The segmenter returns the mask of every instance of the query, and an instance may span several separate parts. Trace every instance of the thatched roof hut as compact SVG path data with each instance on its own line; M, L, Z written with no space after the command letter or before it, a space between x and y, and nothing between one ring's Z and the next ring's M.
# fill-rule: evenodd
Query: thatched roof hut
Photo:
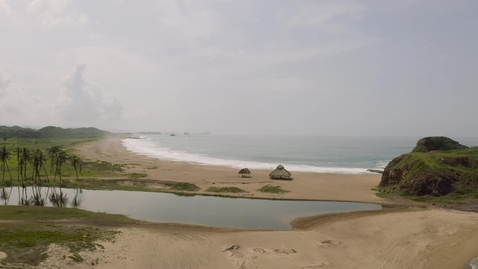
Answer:
M278 165L276 169L269 174L270 179L290 179L291 173L285 169L282 165Z
M250 171L248 168L244 168L242 169L238 172L239 174L239 176L244 177L250 177L251 172Z

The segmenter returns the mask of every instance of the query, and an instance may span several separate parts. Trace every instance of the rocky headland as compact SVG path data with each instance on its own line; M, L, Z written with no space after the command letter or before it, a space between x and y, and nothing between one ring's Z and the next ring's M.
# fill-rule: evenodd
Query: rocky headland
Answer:
M464 198L478 199L478 147L467 147L447 137L426 137L419 140L415 148L410 153L404 154L392 160L384 170L379 186L383 188L388 188L401 194L417 196L432 196L434 197L447 195Z

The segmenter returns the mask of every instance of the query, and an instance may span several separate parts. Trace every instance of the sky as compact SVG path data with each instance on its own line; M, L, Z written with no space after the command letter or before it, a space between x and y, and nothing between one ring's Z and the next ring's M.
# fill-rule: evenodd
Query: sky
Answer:
M209 132L221 134L332 135L351 136L417 136L440 135L478 138L478 0L408 0L394 1L372 0L136 0L0 0L0 125L18 125L76 127L91 126L114 131L148 131Z

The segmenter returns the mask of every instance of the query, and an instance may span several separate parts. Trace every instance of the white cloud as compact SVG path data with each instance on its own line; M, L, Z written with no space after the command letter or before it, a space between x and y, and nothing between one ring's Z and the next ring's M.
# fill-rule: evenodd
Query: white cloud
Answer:
M123 116L124 108L123 106L116 96L115 96L111 99L107 100L103 100L101 104L102 110L102 119L107 120L118 120L122 118Z
M191 40L208 38L221 29L220 17L212 10L207 8L208 1L189 1L185 4L181 4L181 1L171 0L161 0L156 2L157 17L156 18L161 28L172 34L172 37L177 37L181 39L186 39Z
M6 90L9 85L12 81L11 77L1 70L0 71L0 96L6 93Z
M267 79L259 79L258 84L257 82L257 87L265 91L272 91L281 92L294 91L307 90L309 83L303 79L299 78L269 78Z
M202 35L221 42L214 42L193 44L183 49L175 56L170 56L172 65L182 69L190 69L193 76L201 76L211 74L219 75L252 74L278 64L311 60L322 57L327 57L365 47L380 41L377 37L365 35L356 25L356 21L363 19L365 7L354 0L350 1L299 1L295 4L282 5L278 7L272 6L268 9L264 9L261 17L243 22L238 27L235 14L227 14L230 16L214 16L214 24L221 26L216 28L203 27L209 30L208 34ZM171 17L165 16L170 25L180 27L181 23L175 24L183 18L186 22L195 21L192 15L186 11L174 0L167 3L175 3L174 8L165 8L162 12L167 13ZM197 1L195 6L198 10L207 9L212 1ZM264 23L270 23L270 27L263 27ZM183 42L177 42L181 47ZM218 15L222 13L216 10Z
M115 97L108 99L104 97L101 87L91 82L85 81L84 76L86 67L85 63L80 65L77 65L74 71L65 81L66 91L66 98L62 109L63 115L63 119L69 123L74 122L76 123L89 122L100 120L117 120L122 118L124 108L120 101Z
M0 72L0 97L0 110L1 114L9 115L9 118L18 116L32 120L36 120L42 117L48 117L52 115L52 113L55 101L48 99L26 90L23 86L15 84L14 80L1 71Z
M344 30L348 28L344 20L357 20L363 18L364 7L356 2L318 2L299 5L296 12L284 12L280 13L280 17L283 17L287 22L290 27L306 26L321 30L328 33L336 33Z
M14 14L12 10L6 1L7 0L0 0L0 19L3 16L8 17L12 16Z
M76 14L67 10L71 3L71 0L33 0L28 4L27 8L30 13L35 14L39 17L44 25L51 27L61 25L72 25L77 24L79 25L86 24L89 20L88 16L81 14Z

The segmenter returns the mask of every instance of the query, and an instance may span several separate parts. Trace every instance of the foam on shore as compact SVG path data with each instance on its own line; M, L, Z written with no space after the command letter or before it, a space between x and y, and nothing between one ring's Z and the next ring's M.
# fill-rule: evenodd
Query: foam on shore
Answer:
M469 265L470 265L472 269L478 269L478 257L477 257L471 261Z
M124 139L122 142L123 146L128 150L141 155L155 158L194 164L218 166L234 168L242 168L246 167L250 169L266 170L275 169L278 164L276 163L255 162L240 160L236 160L216 158L203 155L190 153L182 151L174 150L168 148L157 146L159 145L146 139ZM364 168L325 167L321 167L306 165L302 165L282 163L289 171L302 172L328 173L351 174L368 174L369 172Z

